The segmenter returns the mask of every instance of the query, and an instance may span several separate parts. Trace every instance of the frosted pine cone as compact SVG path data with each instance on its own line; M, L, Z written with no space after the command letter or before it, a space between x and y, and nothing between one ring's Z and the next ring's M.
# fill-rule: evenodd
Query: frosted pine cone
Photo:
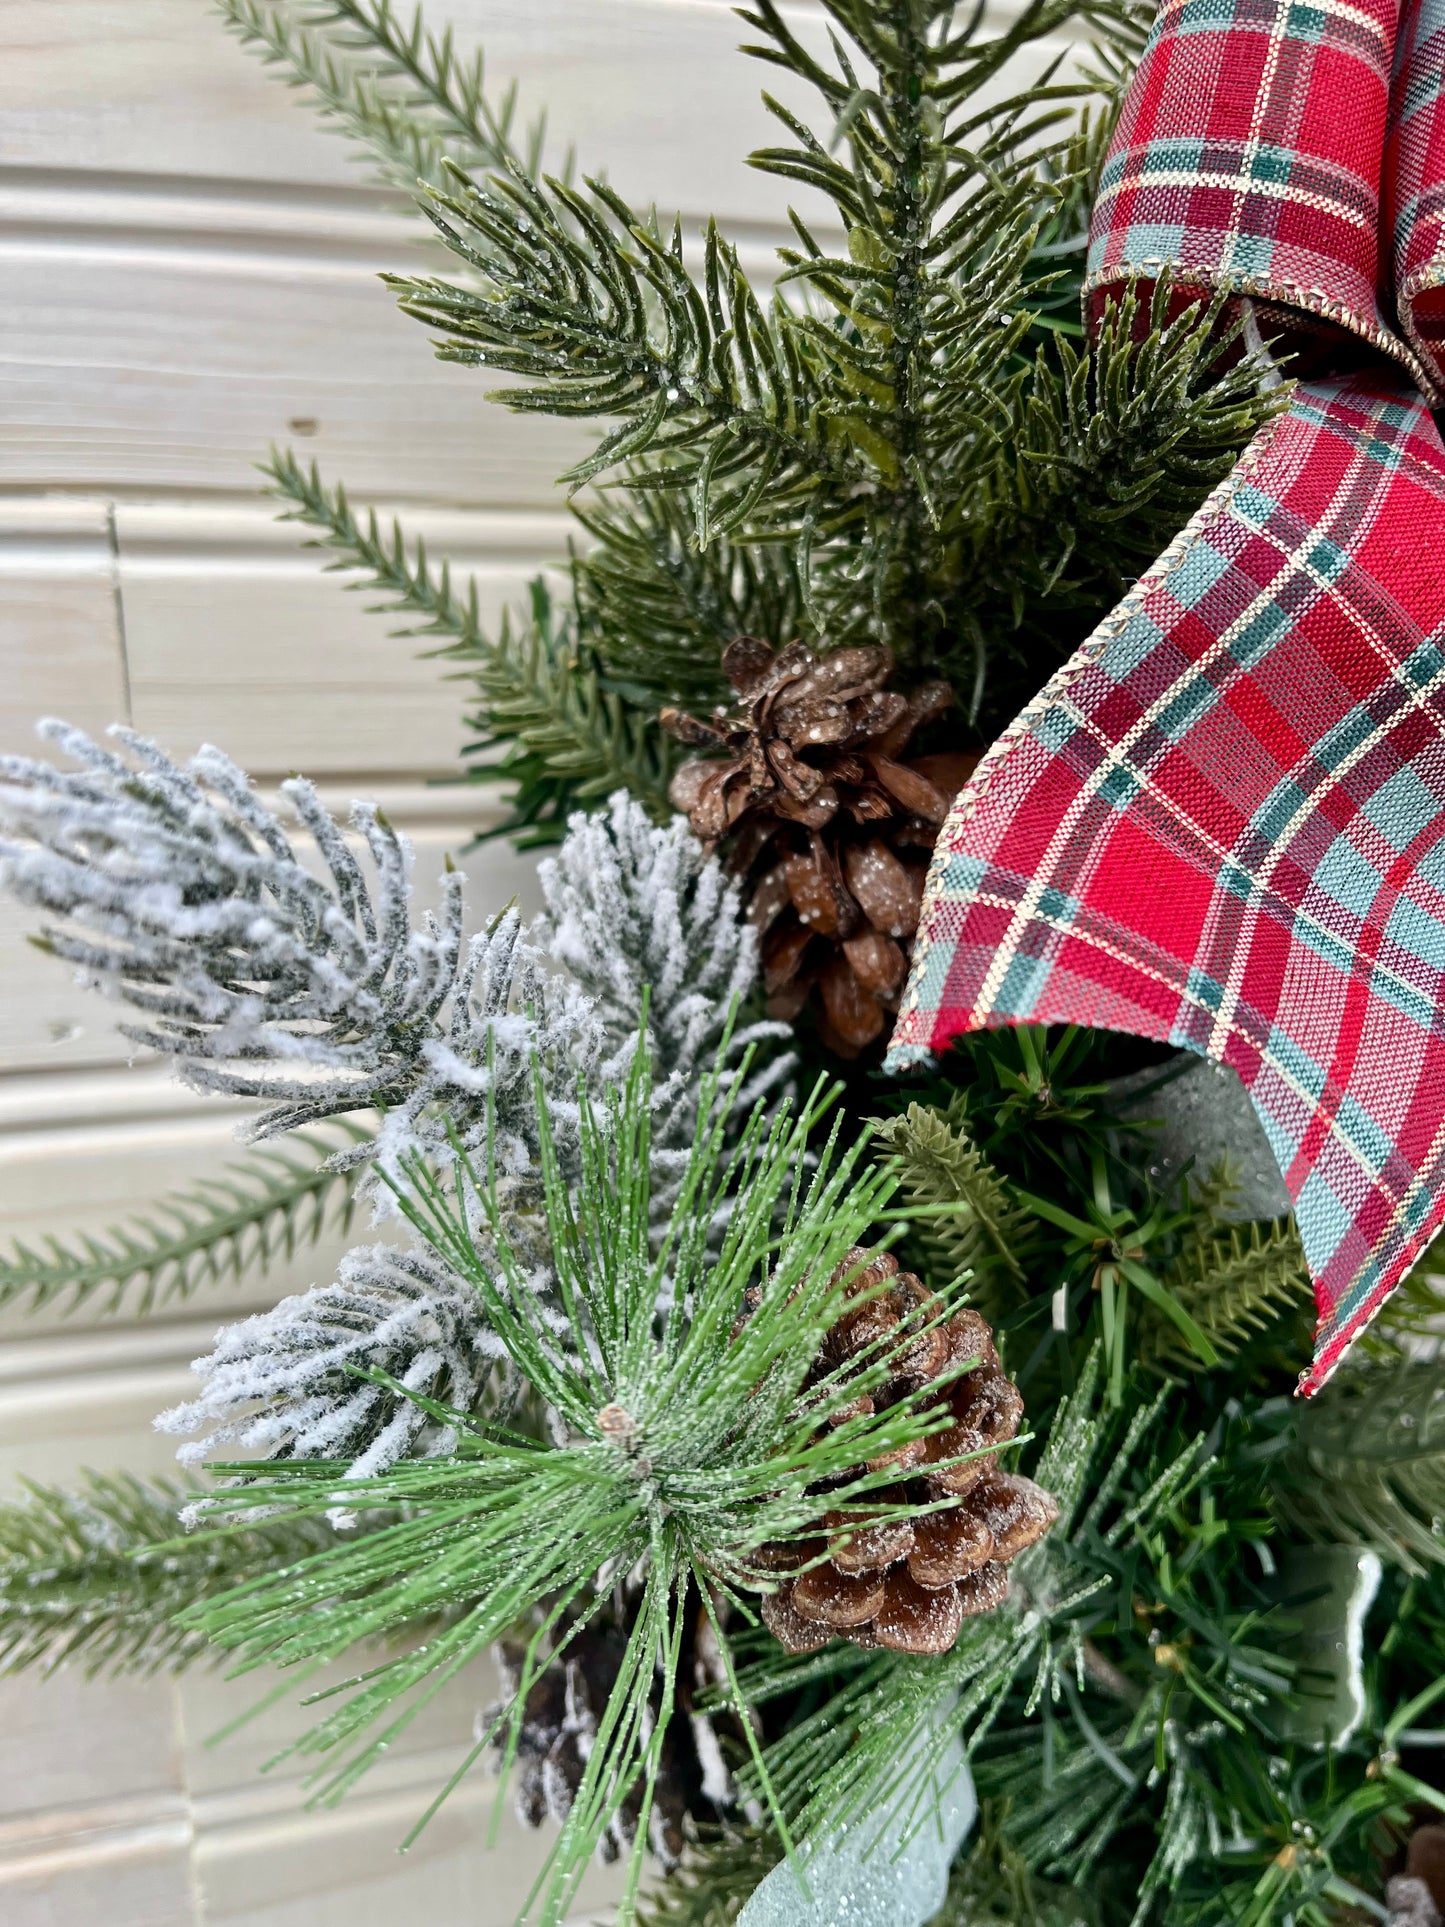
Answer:
M722 664L739 702L705 720L665 709L660 720L676 738L707 753L687 761L675 776L670 797L705 843L731 839L730 862L749 882L749 915L762 934L764 980L774 1016L792 1018L814 997L824 1040L840 1055L855 1056L881 1036L903 987L929 856L951 801L977 759L957 753L904 759L914 734L952 706L952 693L943 682L927 683L908 698L886 687L895 667L891 652L880 645L843 648L821 658L797 641L777 653L757 638L741 637L727 646Z
M840 1636L858 1645L933 1656L953 1647L965 1620L1001 1606L1008 1589L1007 1564L1046 1532L1059 1514L1055 1499L1029 1479L1000 1469L990 1450L1015 1437L1024 1409L1017 1387L1003 1373L988 1324L968 1308L937 1325L938 1300L889 1253L854 1249L839 1269L838 1280L850 1279L849 1298L872 1294L844 1311L830 1333L817 1367L819 1376L835 1373L861 1354L876 1357L917 1327L919 1338L899 1354L894 1378L869 1396L867 1406L883 1408L959 1364L973 1366L942 1389L955 1422L944 1431L893 1454L899 1482L873 1496L874 1509L955 1498L958 1504L911 1521L875 1523L876 1509L841 1510L825 1515L826 1539L762 1548L757 1564L789 1576L761 1602L764 1621L790 1653L810 1653Z

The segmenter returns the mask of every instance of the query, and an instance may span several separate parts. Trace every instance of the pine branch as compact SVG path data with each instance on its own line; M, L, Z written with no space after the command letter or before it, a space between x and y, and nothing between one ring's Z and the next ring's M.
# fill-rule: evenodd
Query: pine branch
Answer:
M199 1496L198 1490L164 1481L143 1482L129 1476L87 1473L76 1491L26 1484L27 1498L0 1505L0 1674L75 1665L89 1678L175 1671L218 1657L202 1633L176 1625L174 1615L228 1588L287 1566L334 1542L327 1526L314 1520L255 1524L228 1534L181 1535L180 1513Z
M643 1792L633 1837L645 1840L648 1802L668 1718L687 1585L762 1588L774 1583L753 1559L760 1545L816 1535L826 1511L889 1485L893 1452L949 1423L924 1387L879 1413L863 1395L885 1381L911 1334L814 1384L812 1372L852 1266L849 1253L877 1221L895 1182L888 1168L866 1169L861 1144L837 1156L826 1147L805 1183L798 1176L828 1100L821 1090L801 1115L753 1113L728 1151L736 1084L712 1072L666 1240L653 1247L647 1093L654 1074L640 1045L623 1090L584 1108L582 1182L566 1184L544 1139L545 1213L561 1301L569 1310L574 1343L563 1349L531 1294L486 1173L464 1167L445 1191L420 1163L408 1166L403 1208L441 1256L480 1293L488 1319L534 1391L558 1416L555 1445L463 1424L455 1456L402 1463L379 1477L344 1479L328 1464L274 1463L237 1493L217 1493L209 1513L273 1504L310 1514L403 1509L400 1522L203 1606L189 1616L247 1663L311 1663L399 1624L462 1604L468 1609L435 1637L369 1676L299 1747L331 1762L324 1792L340 1794L417 1709L492 1640L538 1612L543 1621L523 1676L560 1620L603 1575L643 1574L636 1625L553 1861L541 1918L560 1920L596 1842L634 1786ZM713 1622L725 1672L734 1672L724 1630ZM738 1330L738 1308L756 1284L756 1306ZM655 1717L647 1713L655 1675L665 1683ZM507 1715L514 1740L521 1696Z
M791 274L835 310L829 319L776 298L765 311L741 274L735 251L709 225L698 287L683 257L682 239L593 179L580 191L500 173L431 197L439 229L482 284L460 287L432 278L395 281L404 309L445 333L442 356L529 377L531 386L497 393L512 408L621 420L569 479L578 483L655 449L669 466L645 482L691 493L698 544L735 532L882 544L873 572L888 577L893 593L874 595L872 614L907 655L920 616L935 620L926 578L936 553L941 478L988 436L980 411L1034 318L1020 297L1040 213L1061 191L1041 173L1042 136L1088 87L1053 87L973 113L971 99L1017 49L1077 11L1073 0L1037 5L997 41L948 32L949 7L866 4L830 9L877 72L877 88L860 87L840 46L840 76L824 75L769 3L745 18L771 36L765 56L817 85L850 145L853 167L834 161L800 122L770 101L797 144L753 157L757 165L828 194L851 238L849 259L829 259L801 226L802 250L783 252Z
M910 1205L953 1206L957 1211L922 1219L914 1233L930 1254L936 1278L968 1277L971 1300L987 1315L1003 1280L1017 1289L1025 1277L1018 1252L1028 1225L1027 1213L1012 1199L1004 1182L958 1123L931 1107L912 1102L905 1113L876 1125L877 1143L900 1160L902 1192Z
M705 236L700 288L684 259L680 227L664 237L653 213L636 211L600 180L588 178L575 190L549 178L535 185L517 174L476 183L454 176L450 190L429 195L431 211L444 240L473 273L465 287L432 277L388 277L404 311L443 334L440 358L523 377L529 385L492 391L491 398L518 411L621 421L563 478L575 487L654 449L675 463L675 483L693 492L699 542L730 532L757 511L773 522L797 524L823 482L846 488L850 470L824 422L816 370L798 351L780 303L765 312L742 272L736 251L711 223Z
M573 585L581 633L593 642L610 678L638 690L650 708L670 703L701 712L732 697L720 667L723 648L739 635L788 638L812 633L795 552L786 545L734 543L720 537L698 546L693 508L685 490L657 486L616 487L573 504L573 513L595 545L573 557ZM649 470L652 482L667 474Z
M347 1232L355 1209L355 1171L303 1160L281 1150L262 1152L216 1176L159 1199L136 1217L101 1234L77 1234L68 1241L47 1234L40 1249L17 1238L0 1258L0 1307L18 1303L29 1311L55 1306L74 1313L107 1287L105 1309L116 1309L131 1286L141 1286L132 1310L142 1315L161 1302L186 1298L206 1286L222 1284L253 1269L263 1273L329 1232ZM299 1131L289 1142L329 1158L338 1147ZM368 1133L341 1122L342 1148L366 1142Z
M930 1927L1093 1927L1099 1917L1095 1906L1076 1888L1063 1889L1038 1877L1024 1856L1009 1844L1002 1822L1007 1810L988 1802L981 1807L978 1824L953 1869L946 1904Z
M457 54L451 29L429 33L419 8L405 25L390 0L216 0L217 9L229 27L269 65L285 69L288 85L309 89L319 113L368 150L385 179L413 195L421 184L441 185L447 157L465 168L514 168L534 174L540 165L545 124L538 122L521 148L512 137L516 90L508 90L495 109L486 98L482 54L467 59Z
M1367 1366L1343 1370L1298 1416L1296 1445L1272 1470L1272 1500L1280 1517L1320 1540L1370 1547L1384 1560L1418 1576L1445 1563L1440 1521L1445 1515L1445 1361L1404 1361L1392 1366Z
M1109 310L1092 353L1060 336L1038 353L1028 379L1011 393L990 479L961 507L957 531L968 560L963 572L968 646L947 656L946 674L988 696L973 705L987 735L994 734L1037 689L1041 666L1059 658L1061 633L1072 644L1074 611L1086 624L1103 615L1229 471L1247 441L1287 403L1288 389L1265 389L1253 355L1222 367L1221 304L1193 304L1170 319L1170 286L1161 278L1145 316L1132 289Z
M306 29L378 62L406 107L460 137L453 165L425 191L429 210L469 277L396 280L403 307L443 334L442 356L526 378L495 396L510 407L604 422L603 440L568 476L575 485L615 470L630 500L585 514L600 549L574 566L578 630L542 617L481 647L474 671L482 699L473 754L502 747L519 794L511 831L552 836L571 799L625 780L653 806L668 771L644 768L650 743L628 733L631 709L721 694L708 644L722 632L808 633L827 646L879 638L911 673L942 670L970 698L959 721L991 735L1188 513L1274 405L1259 402L1252 363L1223 373L1199 315L1138 344L1116 323L1096 368L1066 341L1083 253L1082 215L1128 55L1137 47L1140 8L1081 0L1037 0L994 36L940 0L829 0L836 41L831 62L814 59L770 0L745 16L763 38L752 50L814 88L829 119L827 140L770 100L789 140L752 157L760 168L829 197L847 243L832 253L800 222L774 297L761 301L716 226L707 228L696 272L680 236L596 178L577 185L541 174L498 133L505 117L486 108L481 69L371 0L305 6ZM1099 72L1064 84L1052 75L1011 96L999 83L1019 51L1073 19L1091 24L1101 40ZM437 610L415 579L400 592L430 634L464 612Z
M681 1869L645 1899L638 1913L639 1927L731 1927L755 1888L783 1856L778 1836L761 1828L749 1827L701 1840L690 1849Z
M475 581L459 594L446 561L434 570L421 539L411 543L395 520L388 541L374 510L359 518L341 485L324 485L315 463L306 469L289 451L274 451L266 470L276 494L291 505L285 517L321 532L313 545L332 552L331 569L360 574L362 581L348 585L385 598L378 606L416 621L397 634L438 640L434 653L459 664L477 692L478 708L468 721L478 736L466 747L480 781L513 780L518 786L507 834L527 826L536 842L556 838L575 804L625 788L659 817L668 814L666 791L674 752L669 740L652 726L653 706L640 707L604 683L566 624L554 621L549 594L541 580L533 586L531 620L516 627L505 613L495 638L487 637L480 622ZM505 752L501 762L486 757L499 748Z
M1271 1225L1233 1226L1224 1236L1204 1237L1191 1244L1165 1277L1168 1288L1225 1359L1233 1356L1247 1343L1276 1324L1283 1314L1312 1305L1312 1287L1299 1236L1292 1219ZM1141 1337L1141 1353L1152 1362L1176 1369L1197 1369L1197 1359L1176 1326L1150 1308Z

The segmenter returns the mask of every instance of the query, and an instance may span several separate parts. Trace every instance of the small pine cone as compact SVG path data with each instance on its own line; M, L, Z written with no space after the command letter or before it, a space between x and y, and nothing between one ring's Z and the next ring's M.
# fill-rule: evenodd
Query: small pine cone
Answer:
M518 1738L515 1806L519 1817L529 1828L566 1820L579 1790L597 1730L621 1669L630 1626L630 1612L625 1603L577 1632L559 1657L540 1672L526 1696ZM723 1678L714 1634L705 1612L694 1599L675 1693L674 1708L663 1743L648 1824L648 1849L665 1870L675 1868L698 1822L714 1826L736 1797L714 1720L695 1708L698 1697ZM628 1792L598 1846L603 1861L615 1861L634 1841L644 1791L640 1783ZM493 1649L507 1703L517 1693L526 1649L508 1640ZM492 1707L486 1717L489 1723L504 1709ZM658 1710L655 1690L651 1714Z
M1445 1824L1428 1819L1416 1826L1407 1843L1404 1873L1407 1878L1422 1885L1439 1916L1445 1915Z
M792 1019L812 999L823 1038L839 1055L854 1057L881 1037L904 986L929 856L951 802L977 760L968 754L904 757L915 732L952 706L952 692L942 682L927 683L907 698L886 686L896 666L884 646L848 647L821 658L797 641L777 653L757 638L741 637L727 646L722 663L739 703L704 720L666 709L660 721L678 739L709 754L692 758L678 771L669 794L704 843L730 838L730 862L749 882L749 914L761 933L764 981L774 1016Z
M866 1413L886 1407L959 1365L972 1366L941 1389L955 1420L947 1429L892 1454L898 1482L879 1491L872 1504L896 1507L952 1498L958 1503L913 1521L883 1521L865 1508L825 1513L825 1538L799 1544L765 1546L754 1556L758 1568L787 1576L761 1603L764 1622L790 1653L807 1654L839 1636L859 1645L934 1656L953 1647L965 1620L996 1609L1006 1597L1008 1563L1047 1531L1059 1514L1055 1499L1030 1479L1001 1470L989 1450L1015 1437L1024 1409L1018 1390L1002 1371L990 1328L979 1314L966 1308L937 1324L938 1300L889 1253L854 1248L834 1277L851 1300L830 1332L818 1362L817 1377L834 1374L854 1360L894 1356L892 1379L848 1408ZM887 1459L868 1461L869 1470L885 1470ZM893 1351L914 1330L917 1342Z

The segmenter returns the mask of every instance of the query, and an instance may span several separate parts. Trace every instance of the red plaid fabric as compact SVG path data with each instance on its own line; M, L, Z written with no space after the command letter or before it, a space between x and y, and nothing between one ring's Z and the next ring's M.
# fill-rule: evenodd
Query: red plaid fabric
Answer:
M1383 319L1378 302L1381 178L1399 0L1163 0L1104 166L1092 222L1086 304L1094 318L1119 283L1168 269L1182 290L1220 289L1257 298L1267 333L1284 335L1306 371L1321 364L1321 330L1333 365L1339 366L1340 329L1403 363L1421 384L1429 379L1418 358Z
M889 1061L895 1070L930 1056L961 1031L1022 1022L1074 1022L1144 1034L1234 1066L1250 1090L1294 1203L1321 1310L1316 1359L1301 1388L1315 1390L1445 1218L1445 449L1418 395L1396 376L1365 374L1302 386L1175 543L988 754L945 825L932 863L910 985Z
M1391 99L1389 143L1386 154L1386 230L1393 246L1393 274L1400 327L1440 388L1445 389L1445 102L1445 0L1418 0L1401 25Z
M1445 1219L1445 450L1420 395L1380 358L1445 391L1445 0L1362 0L1164 0L1106 161L1094 215L1085 308L1095 320L1118 284L1170 272L1186 294L1214 288L1251 300L1267 333L1284 331L1299 373L1332 368L1334 380L1308 380L1168 551L995 746L955 806L938 843L891 1064L900 1068L938 1051L962 1030L1027 1021L1077 1022L1147 1034L1234 1066L1249 1089L1294 1202L1320 1310L1315 1359L1300 1388L1315 1390Z

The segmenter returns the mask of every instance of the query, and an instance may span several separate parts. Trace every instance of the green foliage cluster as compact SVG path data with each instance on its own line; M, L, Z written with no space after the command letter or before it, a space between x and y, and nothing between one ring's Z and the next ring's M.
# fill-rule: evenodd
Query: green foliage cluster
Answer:
M1308 1405L1291 1396L1311 1336L1310 1293L1293 1227L1231 1224L1226 1176L1190 1173L1167 1199L1151 1192L1147 1127L1115 1122L1106 1088L1118 1041L1086 1033L1015 1030L970 1039L878 1129L875 1145L898 1161L901 1194L930 1213L906 1229L908 1257L936 1287L970 1266L969 1296L988 1307L1039 1434L1024 1464L1062 1500L1060 1524L1017 1562L1006 1614L972 1623L944 1660L756 1651L741 1683L754 1703L793 1709L765 1755L774 1789L802 1833L886 1800L916 1805L951 1732L965 1732L985 1818L961 1859L938 1927L1336 1927L1382 1914L1385 1877L1419 1817L1445 1810L1437 1733L1427 1717L1442 1687L1445 1358L1420 1340L1429 1279L1378 1324L1373 1348ZM679 1920L727 1923L738 1902L733 1841L695 1867ZM1381 1562L1357 1673L1315 1637L1322 1614L1329 1648L1347 1646L1344 1574L1355 1575L1361 1548Z
M219 1653L202 1632L177 1622L177 1614L262 1570L284 1566L334 1541L334 1531L318 1521L258 1522L238 1531L181 1535L180 1514L203 1496L197 1488L90 1473L74 1491L26 1483L26 1499L0 1504L0 1673L75 1667L88 1677L142 1675L218 1661Z
M1019 1562L1008 1623L977 1622L946 1661L927 1667L886 1655L833 1677L814 1731L801 1722L774 1742L773 1781L797 1800L801 1824L840 1809L891 1772L898 1799L912 1797L920 1768L907 1746L920 1716L938 1733L964 1728L989 1821L964 1861L940 1927L995 1921L1177 1927L1319 1927L1377 1915L1394 1855L1422 1813L1445 1810L1435 1734L1421 1716L1438 1695L1445 1547L1441 1532L1445 1360L1418 1329L1429 1280L1377 1325L1372 1355L1349 1365L1308 1405L1291 1396L1310 1343L1312 1302L1293 1226L1235 1226L1222 1175L1189 1173L1169 1198L1152 1193L1146 1127L1118 1125L1105 1086L1117 1039L1019 1030L971 1039L879 1132L900 1163L902 1194L958 1208L911 1231L911 1256L934 1285L970 1260L1031 1414L1052 1414L1027 1468L1065 1499L1060 1525ZM1346 1647L1344 1582L1363 1547L1384 1571L1367 1623L1358 1678L1310 1637L1319 1613ZM786 1689L789 1667L762 1660L757 1696ZM999 1258L1001 1222L1023 1279Z
M622 779L659 808L669 769L651 724L663 703L702 706L727 694L717 658L737 633L806 638L823 649L870 638L888 643L907 675L942 674L960 691L959 739L986 742L1145 566L1276 407L1249 356L1223 368L1213 316L1168 316L1167 288L1144 310L1126 296L1091 354L1072 338L1092 182L1146 11L1133 0L1034 0L999 34L945 0L827 0L828 53L769 0L742 11L755 55L813 93L818 127L766 94L781 137L751 164L807 195L771 290L751 285L734 245L711 223L696 244L651 207L633 207L601 176L546 172L541 137L514 139L512 97L490 107L481 65L383 0L219 0L230 23L369 151L386 179L406 186L455 259L457 273L392 278L402 307L439 333L443 357L521 382L494 392L509 408L599 424L601 437L569 474L580 531L565 610L544 592L493 635L400 529L389 544L330 486L284 453L273 458L271 484L334 555L440 646L474 685L472 767L514 782L513 833L555 837L571 805ZM1094 36L1095 71L1065 80L1032 51L1062 29ZM1035 68L1027 86L1009 88L1020 55Z
M643 1800L623 1911L635 1896L647 1815L675 1685L689 1579L709 1616L747 1735L753 1731L719 1609L723 1600L755 1625L747 1593L768 1578L757 1549L815 1541L827 1509L855 1503L885 1522L927 1509L890 1498L890 1454L951 1422L934 1383L877 1412L864 1396L889 1380L916 1332L897 1332L820 1380L813 1368L856 1266L850 1250L888 1219L894 1172L830 1137L810 1160L831 1095L822 1089L797 1113L757 1106L736 1131L737 1082L710 1076L666 1236L653 1238L649 1053L642 1044L624 1088L595 1102L581 1092L582 1181L571 1187L556 1163L541 1090L543 1210L570 1341L564 1344L527 1285L529 1258L515 1249L493 1170L463 1157L445 1178L413 1159L396 1195L415 1228L481 1296L494 1331L554 1422L542 1439L436 1408L462 1434L454 1454L401 1463L377 1477L343 1477L327 1462L292 1460L223 1468L241 1482L210 1500L207 1517L264 1509L283 1521L391 1515L394 1522L193 1605L180 1620L236 1654L240 1667L314 1665L427 1622L428 1634L377 1666L297 1747L316 1760L320 1798L340 1795L466 1665L518 1625L532 1623L518 1694L472 1754L497 1738L511 1760L530 1683L598 1612L612 1575L643 1575L624 1662L538 1894L539 1920L562 1920L590 1855L623 1800L640 1781ZM754 1741L758 1791L785 1840L788 1820ZM661 1708L647 1715L655 1667L662 1680ZM958 1303L953 1292L940 1298L938 1321Z

